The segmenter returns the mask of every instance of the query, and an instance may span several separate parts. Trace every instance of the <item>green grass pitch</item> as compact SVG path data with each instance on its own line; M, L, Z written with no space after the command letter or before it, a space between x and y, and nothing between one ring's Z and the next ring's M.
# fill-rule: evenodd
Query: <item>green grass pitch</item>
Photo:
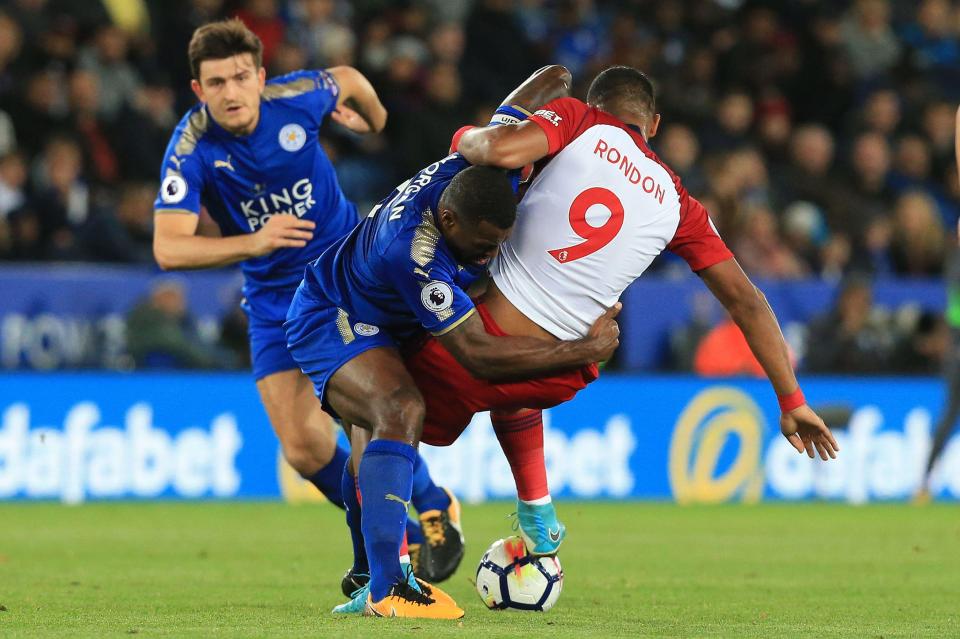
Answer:
M960 637L960 511L956 505L906 506L785 505L684 507L663 504L562 502L559 509L570 533L560 555L567 577L558 607L546 614L494 612L485 610L470 582L479 557L492 540L510 534L510 504L498 503L464 508L467 555L459 572L444 586L468 611L462 622L332 617L330 608L341 601L338 582L348 563L349 548L340 512L326 505L291 506L278 503L208 503L98 504L70 507L51 504L0 504L0 637L439 637Z

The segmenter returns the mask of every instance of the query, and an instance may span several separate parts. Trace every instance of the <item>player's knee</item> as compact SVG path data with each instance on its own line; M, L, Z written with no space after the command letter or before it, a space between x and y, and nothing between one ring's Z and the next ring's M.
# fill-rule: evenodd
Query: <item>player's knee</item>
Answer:
M317 465L315 460L315 456L306 446L298 445L284 445L282 449L285 460L291 467L301 475L309 475L317 470Z
M402 439L411 443L418 442L421 435L425 411L424 402L418 390L414 387L401 387L389 393L380 401L376 402L375 411L374 437L388 437L392 439Z
M317 439L312 441L300 439L297 440L281 442L284 458L291 467L300 474L304 476L312 475L326 465L334 455L334 445Z

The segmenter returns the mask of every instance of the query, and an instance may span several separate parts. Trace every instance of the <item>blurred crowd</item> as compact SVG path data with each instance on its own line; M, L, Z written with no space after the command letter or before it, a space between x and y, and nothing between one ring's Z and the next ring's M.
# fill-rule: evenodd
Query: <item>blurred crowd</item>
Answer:
M402 179L445 153L451 133L464 122L484 123L501 99L533 70L546 63L564 63L575 75L574 95L582 97L594 73L614 63L645 69L655 81L663 124L652 145L710 211L717 226L749 274L765 278L940 275L955 234L960 194L953 148L955 108L960 99L960 4L950 0L353 0L0 0L0 260L83 260L151 263L151 217L162 153L177 120L194 101L185 50L194 28L210 20L237 15L262 38L269 77L300 68L354 65L370 78L391 114L383 135L359 137L331 125L322 136L346 192L364 210ZM686 268L667 257L654 266L665 271Z

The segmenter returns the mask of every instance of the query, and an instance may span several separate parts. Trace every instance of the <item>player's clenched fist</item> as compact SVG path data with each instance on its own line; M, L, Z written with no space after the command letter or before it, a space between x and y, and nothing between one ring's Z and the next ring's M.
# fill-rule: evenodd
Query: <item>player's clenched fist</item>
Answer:
M254 252L255 256L265 255L279 248L302 248L314 237L312 232L316 225L312 221L300 219L295 216L286 214L279 214L271 216L260 230L253 234L254 242Z
M597 354L593 361L601 362L609 359L619 345L620 328L615 318L622 308L622 304L617 302L603 313L594 323L589 331L586 339L592 343Z

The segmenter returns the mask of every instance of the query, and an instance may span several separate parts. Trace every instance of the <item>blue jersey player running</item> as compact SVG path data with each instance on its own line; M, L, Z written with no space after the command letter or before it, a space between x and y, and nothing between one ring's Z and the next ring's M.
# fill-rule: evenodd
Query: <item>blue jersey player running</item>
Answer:
M195 32L189 47L193 89L200 102L186 114L173 134L163 162L160 193L156 202L154 253L163 269L197 269L240 262L245 280L244 291L254 375L261 399L289 464L338 506L348 505L348 518L360 519L354 485L342 486L347 452L336 445L333 422L321 409L309 383L287 351L282 325L292 296L303 275L305 265L359 223L356 207L342 194L332 166L318 142L318 129L326 116L356 131L381 130L387 115L370 83L351 67L297 72L267 81L261 64L262 42L237 19L204 25ZM450 496L434 484L418 458L419 501L414 501L421 513L436 511L434 504L451 504ZM222 237L212 238L195 235L202 205L219 226ZM344 584L348 593L360 584ZM355 573L362 575L366 567L355 566Z
M456 153L427 167L399 187L354 230L309 265L288 312L286 327L290 352L311 379L322 402L347 422L372 433L359 465L358 481L363 501L362 533L370 563L370 579L365 611L368 615L459 619L464 612L445 592L410 578L399 561L407 506L412 494L413 472L424 416L424 401L400 356L399 345L418 330L428 330L469 370L481 378L524 378L606 359L617 348L619 331L613 308L598 319L589 337L562 343L529 337L496 337L487 333L464 287L486 266L512 228L516 214L516 198L508 176L498 169L472 166Z

